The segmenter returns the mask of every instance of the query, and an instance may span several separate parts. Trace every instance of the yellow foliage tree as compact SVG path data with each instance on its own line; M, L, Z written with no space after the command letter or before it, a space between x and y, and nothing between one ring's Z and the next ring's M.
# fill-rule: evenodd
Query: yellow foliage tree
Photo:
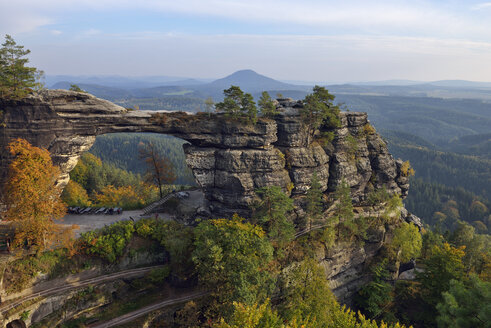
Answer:
M55 184L60 172L58 168L53 165L48 151L34 146L24 139L17 139L8 144L8 150L14 158L9 167L8 178L5 189L7 209L4 219L15 223L16 233L13 246L25 245L29 248L42 251L58 240L61 230L54 221L62 218L66 212L65 204L60 199L60 189Z
M91 204L89 197L86 190L82 186L76 182L72 180L70 180L67 185L64 189L62 195L62 200L70 206L78 206L83 207L90 206Z
M402 163L401 168L401 173L402 175L407 177L412 176L414 176L415 172L413 168L411 166L409 161L406 161Z
M121 207L125 209L134 209L143 207L148 201L153 199L156 187L143 183L136 187L128 186L114 187L113 185L109 185L103 188L100 193L94 194L95 201L99 206L110 207Z

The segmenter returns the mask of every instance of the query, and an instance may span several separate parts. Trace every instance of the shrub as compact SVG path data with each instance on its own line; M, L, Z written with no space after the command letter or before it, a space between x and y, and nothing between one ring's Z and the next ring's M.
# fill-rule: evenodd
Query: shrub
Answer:
M121 221L113 224L102 229L87 232L81 235L80 242L83 249L87 254L95 255L104 259L111 263L115 262L122 255L125 248L132 236L135 229L132 221Z
M402 163L401 168L401 175L406 177L413 176L414 176L415 172L413 168L411 166L409 161L406 161Z
M363 128L363 131L365 135L372 135L376 134L376 130L371 124L367 123L366 123Z
M161 283L170 275L170 267L166 265L167 266L165 266L161 268L151 270L148 275L148 278L151 282L156 284Z

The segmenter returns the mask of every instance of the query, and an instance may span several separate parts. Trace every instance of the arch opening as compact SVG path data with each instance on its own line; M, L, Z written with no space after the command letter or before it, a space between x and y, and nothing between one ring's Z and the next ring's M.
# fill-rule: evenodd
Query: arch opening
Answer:
M26 323L22 320L21 319L17 319L10 322L6 325L6 328L27 328L27 327Z

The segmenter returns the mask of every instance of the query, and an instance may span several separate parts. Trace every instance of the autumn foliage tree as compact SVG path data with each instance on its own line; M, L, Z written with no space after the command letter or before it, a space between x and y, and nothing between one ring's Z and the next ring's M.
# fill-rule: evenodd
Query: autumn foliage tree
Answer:
M147 167L145 178L148 183L155 184L159 190L160 198L164 197L163 196L163 186L166 184L171 184L176 180L176 176L173 165L169 159L164 156L160 155L156 147L153 143L149 143L139 149L140 159L144 160Z
M66 210L64 203L60 199L60 190L56 185L56 180L60 172L58 168L53 165L48 151L34 146L24 139L17 139L9 143L8 150L14 159L9 166L8 178L5 189L7 209L4 219L15 223L16 231L14 246L26 245L29 249L43 250L59 240L61 230L53 221L63 217Z

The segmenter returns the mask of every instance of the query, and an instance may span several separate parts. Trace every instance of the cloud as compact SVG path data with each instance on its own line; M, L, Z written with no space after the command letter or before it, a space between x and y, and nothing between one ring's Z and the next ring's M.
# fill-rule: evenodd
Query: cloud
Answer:
M481 3L473 6L473 7L470 8L473 10L480 10L484 9L491 8L491 2L484 2L486 3Z
M88 37L96 36L97 35L101 35L102 33L102 31L97 29L91 28L86 30L81 33L81 36Z
M302 26L310 29L312 33L333 34L340 30L356 33L377 34L393 34L406 35L487 38L491 38L491 21L474 17L455 5L443 5L433 1L425 0L413 2L398 0L383 0L379 1L349 0L344 1L324 0L181 0L78 0L74 6L74 1L62 0L17 0L10 2L8 6L0 7L0 22L7 17L20 17L29 16L34 19L33 23L23 26L21 22L14 19L6 23L0 23L3 30L9 30L9 24L13 30L29 31L44 25L63 20L71 16L103 12L113 19L122 12L173 13L193 17L210 17L225 20L223 24L229 21L275 25L292 29L296 26ZM144 29L144 21L134 21L127 24L135 24L135 28ZM476 8L486 8L490 3L486 2L476 6Z
M63 32L59 30L52 30L49 32L53 35L57 36L62 34Z
M53 21L50 17L34 13L26 12L17 12L8 10L4 12L0 6L0 30L7 34L14 34L31 32L41 27L52 23Z

